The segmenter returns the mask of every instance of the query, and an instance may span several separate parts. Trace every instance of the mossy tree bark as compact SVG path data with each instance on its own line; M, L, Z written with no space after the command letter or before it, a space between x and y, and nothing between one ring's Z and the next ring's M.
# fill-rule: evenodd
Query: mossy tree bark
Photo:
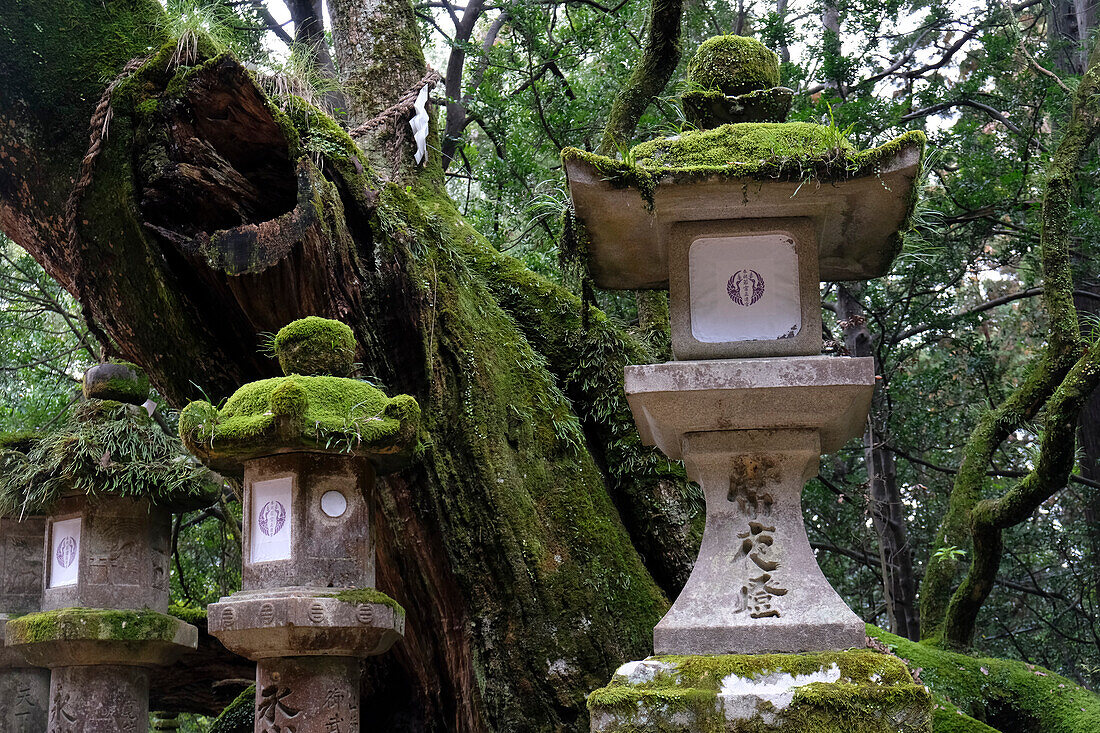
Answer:
M921 636L955 648L967 648L971 643L979 610L991 590L1002 557L1002 531L1027 519L1042 502L1064 487L1074 464L1074 432L1079 413L1100 377L1100 345L1083 346L1073 296L1070 256L1072 233L1069 205L1077 189L1077 177L1084 156L1100 131L1100 42L1090 54L1088 69L1074 94L1072 113L1048 170L1042 207L1041 258L1044 279L1043 302L1049 320L1048 343L1020 386L999 407L986 413L968 440L960 470L953 485L949 509L937 536L936 548L969 548L972 557L964 577L958 559L950 552L933 553L921 589ZM1012 431L1042 411L1044 415L1039 459L1031 472L1001 497L983 500L985 474L994 451Z
M112 352L145 366L158 390L176 407L204 392L216 401L242 383L278 373L276 363L262 354L260 335L308 314L340 318L354 329L364 370L391 392L413 394L422 406L425 424L416 466L386 481L380 492L378 585L408 610L407 637L394 652L369 664L362 705L368 730L586 730L585 693L603 684L618 663L651 652L651 629L690 570L701 502L679 469L639 442L622 390L622 365L651 359L646 347L591 310L584 330L580 300L496 251L463 220L444 191L438 153L421 168L412 162L411 135L395 159L393 126L353 141L329 117L296 99L269 100L236 61L200 44L200 58L183 67L172 62L176 44L157 30L162 8L153 0L15 0L0 7L0 227L81 300L111 341ZM370 120L423 78L425 68L410 0L333 0L331 8L351 127ZM64 210L87 149L89 120L106 85L130 60L150 55L137 71L124 76L109 101L113 115L89 184L79 195L74 240ZM428 150L439 150L434 118Z

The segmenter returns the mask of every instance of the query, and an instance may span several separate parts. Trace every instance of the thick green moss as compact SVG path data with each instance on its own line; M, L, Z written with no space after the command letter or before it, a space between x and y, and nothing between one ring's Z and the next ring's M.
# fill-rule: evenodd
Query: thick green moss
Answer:
M268 453L278 449L332 449L374 457L398 454L412 447L419 423L420 411L414 399L406 395L389 398L368 382L337 377L292 375L287 377L267 379L244 385L232 395L221 410L201 401L189 404L180 415L180 434L189 449L215 466L235 463L240 459Z
M363 588L342 591L327 597L333 597L340 601L351 604L380 604L392 608L398 615L405 615L405 609L396 601L387 595L373 588Z
M726 95L736 95L777 86L780 80L779 57L756 39L733 35L711 37L700 45L688 68L688 80L693 86L706 91L719 91Z
M250 685L241 692L221 713L215 720L208 733L252 733L255 721L255 685Z
M928 690L914 681L904 663L892 656L869 650L808 654L730 655L716 656L661 656L652 658L669 666L648 682L633 685L619 679L589 695L588 706L593 713L610 714L621 724L606 731L670 731L759 733L784 731L813 733L926 733L932 702ZM794 676L814 673L837 667L840 680L829 683L814 682L797 688L791 706L778 710L766 703L752 719L729 722L717 697L725 679L731 675L746 679L758 679L775 672Z
M868 625L868 634L882 642L914 668L919 668L922 681L931 688L937 708L934 723L934 733L1016 733L1020 731L1048 733L1082 733L1100 730L1100 696L1070 680L1042 668L1019 661L990 658L977 658L938 649L928 644L912 642Z
M8 620L7 634L11 644L28 644L64 640L169 641L174 639L180 623L176 618L149 610L131 611L104 609L69 608L29 614Z
M922 150L927 140L921 131L912 131L876 148L858 152L835 128L805 123L745 123L726 125L713 130L691 131L676 137L643 143L631 150L631 162L616 161L572 148L562 151L562 161L581 161L591 166L614 187L634 187L650 205L656 186L718 176L733 178L800 180L815 178L827 182L872 175L884 164L912 147Z
M347 376L353 370L356 347L356 340L350 327L338 321L311 316L294 321L281 329L274 338L274 349L284 374Z

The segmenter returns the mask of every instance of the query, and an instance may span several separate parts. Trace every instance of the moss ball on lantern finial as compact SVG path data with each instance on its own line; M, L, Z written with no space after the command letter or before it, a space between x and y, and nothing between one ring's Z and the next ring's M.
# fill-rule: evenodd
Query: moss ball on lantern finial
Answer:
M710 91L719 91L726 95L739 95L758 90L769 89L779 85L780 77L779 58L775 53L753 38L731 35L713 37L701 44L689 64L688 79L694 87Z
M96 365L86 371L83 378L83 393L86 398L118 401L131 404L141 405L149 398L150 386L147 375L141 368L131 362L109 362Z
M274 350L285 375L297 374L305 376L327 375L345 377L353 371L356 348L355 336L349 326L335 320L311 316L290 323L277 333L274 340Z

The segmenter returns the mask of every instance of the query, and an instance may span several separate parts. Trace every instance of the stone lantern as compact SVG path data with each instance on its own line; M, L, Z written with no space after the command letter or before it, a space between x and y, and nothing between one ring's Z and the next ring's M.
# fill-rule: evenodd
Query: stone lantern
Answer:
M143 733L148 727L149 667L168 664L197 644L197 628L166 614L169 598L169 529L172 510L194 507L210 500L213 485L209 471L187 459L178 441L164 433L141 404L148 398L149 384L142 371L132 364L101 364L85 373L84 400L60 430L41 437L6 482L5 491L21 488L23 506L45 513L44 554L39 573L42 611L10 619L5 628L6 645L22 653L30 663L51 668L49 731L96 730Z
M40 610L42 590L42 554L45 519L39 516L0 516L0 730L15 733L43 733L47 730L50 672L44 668L30 667L22 654L4 646L4 631L8 618Z
M883 707L879 731L916 731L927 718L927 694L905 673L887 673L885 657L866 650L849 654L874 655L874 677L833 652L865 645L865 627L823 577L808 541L800 507L803 483L817 474L819 457L862 433L875 383L873 359L822 356L820 281L867 279L884 275L900 248L899 230L910 215L925 140L914 132L872 150L856 151L834 127L784 122L792 92L779 86L778 57L752 39L726 35L703 43L688 70L693 89L683 100L687 117L703 128L636 146L625 163L570 149L562 152L579 235L595 285L609 289L669 289L674 362L626 367L624 388L644 442L685 463L689 478L701 484L708 509L700 553L686 586L654 631L655 658L624 666L609 687L590 698L594 731L624 731L660 721L658 730L737 730L750 719L763 730L803 730L806 709L786 710L798 682L851 682L872 701L886 679L913 693L899 709ZM781 655L732 665L724 655L825 652L820 664L802 658L785 674ZM696 708L674 714L653 688L663 686L703 701ZM754 663L771 682L762 685L719 670L751 669ZM660 655L692 655L696 676Z
M375 556L372 514L376 470L392 470L415 444L420 412L414 399L404 394L391 399L366 381L350 379L357 345L349 327L336 321L312 317L290 323L277 334L274 345L285 376L244 385L218 410L206 402L191 403L181 415L180 432L190 450L216 470L243 475L243 590L208 607L209 630L230 650L257 661L256 731L293 730L304 733L359 730L360 659L387 651L404 633L405 612L396 602L375 589Z

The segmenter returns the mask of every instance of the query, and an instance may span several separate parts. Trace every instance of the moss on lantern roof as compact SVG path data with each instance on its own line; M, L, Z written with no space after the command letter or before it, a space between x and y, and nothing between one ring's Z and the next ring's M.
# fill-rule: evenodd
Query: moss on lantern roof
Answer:
M775 53L753 38L731 35L725 35L711 38L701 44L688 66L688 81L695 88L705 91L719 91L726 95L737 95L778 86L780 79L779 58Z
M0 449L0 514L16 515L45 513L62 495L78 492L91 496L109 495L147 498L157 504L180 508L200 506L213 501L221 479L188 455L177 437L167 434L141 406L108 400L89 399L77 404L66 421L54 430L41 433L22 445L26 450Z
M875 174L882 165L911 148L923 149L926 139L921 131L911 131L881 146L867 150L858 150L835 128L803 122L784 123L749 123L729 124L710 130L699 130L640 144L631 151L627 161L619 161L572 148L563 149L562 160L586 163L615 188L634 187L650 205L658 183L683 182L714 177L790 180L816 179L827 183Z
M284 374L348 376L353 370L356 347L355 337L350 327L338 321L312 316L294 321L281 329L274 338L273 346Z
M421 414L415 399L405 394L390 398L369 382L332 375L308 376L291 372L287 376L256 381L240 387L219 410L208 402L191 402L180 415L180 435L187 447L204 462L220 470L239 471L241 460L292 450L331 450L369 457L383 469L392 467L408 449L414 447ZM276 335L275 346L285 371L300 367L311 372L327 366L341 372L354 352L354 339L345 325L325 319L307 318L288 325Z

